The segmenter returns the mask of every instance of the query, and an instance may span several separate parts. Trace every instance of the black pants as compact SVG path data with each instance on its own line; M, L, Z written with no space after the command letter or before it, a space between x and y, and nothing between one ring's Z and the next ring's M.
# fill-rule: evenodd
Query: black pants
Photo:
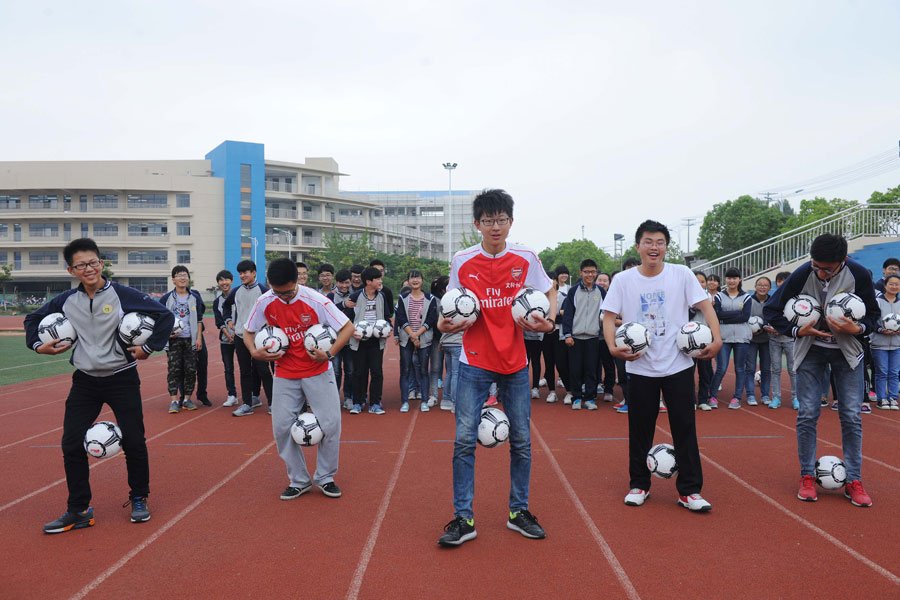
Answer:
M208 376L208 350L205 342L205 338L201 335L202 344L200 352L196 352L197 366L197 370L196 387L198 400L208 400L207 386Z
M623 403L627 404L629 397L629 388L628 390L629 382L626 370L625 361L622 359L614 359L620 387L623 393Z
M668 409L668 417L673 439L674 451L678 469L676 488L681 496L686 496L701 491L703 480L695 422L693 366L675 374L663 377L649 377L629 373L629 389L630 397L628 406L630 487L649 491L651 483L651 474L646 463L647 454L653 443L656 423L659 412L660 391Z
M541 345L544 363L544 378L546 379L548 387L551 391L555 389L556 381L556 348L559 338L559 331L555 329L549 333L545 333Z
M343 379L343 393L345 399L353 399L353 352L350 348L345 346L335 357L332 362L338 391L340 392Z
M616 369L615 360L610 352L605 340L601 336L599 350L599 359L600 363L597 370L599 380L602 366L602 379L603 389L605 393L613 394L616 378Z
M556 367L566 392L571 392L570 381L569 348L565 343L563 339L558 339L556 347L556 355L555 357Z
M599 360L599 338L591 338L582 340L573 338L575 344L569 348L569 363L570 377L572 389L570 390L574 399L596 400L598 379L597 374L597 367ZM582 393L582 383L585 387Z
M712 360L705 360L693 359L698 375L697 400L697 404L707 403L712 394L711 385L713 375Z
M366 390L368 381L368 393L369 405L381 404L382 400L383 376L383 351L380 346L380 340L375 338L360 341L357 351L353 351L353 377L354 381L353 390L353 399L355 404L364 405L366 400ZM423 396L427 394L427 390L423 390Z
M269 406L272 402L272 374L267 363L253 359L243 340L240 336L235 336L235 351L237 355L240 373L240 379L242 402L248 406L252 406L252 395L253 388L260 389L254 385L254 372L264 388Z
M539 381L541 377L541 362L542 340L534 339L524 339L526 352L532 375L531 388L539 388Z
M227 393L230 396L237 396L234 373L235 353L235 343L221 343L220 348L224 369L224 374Z
M68 490L67 510L71 512L85 511L89 506L92 496L89 480L89 461L84 446L84 438L87 431L95 421L105 402L112 409L118 426L122 432L122 448L125 455L130 497L146 497L149 493L149 469L140 390L140 381L136 367L121 372L108 377L93 377L77 369L72 375L72 386L66 401L62 438L61 442Z

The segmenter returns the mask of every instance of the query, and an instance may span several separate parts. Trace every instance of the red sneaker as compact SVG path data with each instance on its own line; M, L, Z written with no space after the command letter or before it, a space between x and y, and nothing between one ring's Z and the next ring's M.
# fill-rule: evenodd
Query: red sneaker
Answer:
M815 477L810 475L805 475L801 477L800 487L797 496L799 499L807 502L813 502L817 501L817 495L815 487Z
M498 403L498 399L494 396L490 396L487 401L482 405L485 407L492 407L497 405Z
M844 495L849 499L854 506L863 507L868 507L872 506L872 501L869 495L867 494L859 480L853 480L845 485Z
M617 410L624 406L624 402L620 402L613 405L613 408Z

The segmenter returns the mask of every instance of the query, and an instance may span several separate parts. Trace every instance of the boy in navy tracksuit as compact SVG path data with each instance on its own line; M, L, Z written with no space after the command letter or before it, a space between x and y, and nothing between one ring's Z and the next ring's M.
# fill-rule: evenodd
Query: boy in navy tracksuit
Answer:
M161 297L159 301L170 310L183 324L182 332L170 337L167 352L168 371L167 382L170 401L169 414L179 413L179 409L196 410L197 406L190 400L197 381L199 362L199 354L203 346L203 324L202 319L205 312L205 305L199 293L189 288L190 276L187 267L178 264L171 270L174 288ZM179 388L183 395L179 398ZM204 404L211 405L207 399Z
M353 351L346 345L334 357L332 364L335 374L336 383L339 390L343 379L344 408L349 411L353 406L353 367L352 363ZM351 285L351 272L346 269L341 269L336 274L334 278L335 285L331 291L327 293L327 297L336 305L342 306L343 301L349 297ZM351 320L355 317L353 309L342 308L345 315Z
M132 288L108 281L103 276L99 249L92 239L82 238L70 242L64 250L67 271L80 281L80 285L55 297L25 319L26 340L27 346L42 354L54 355L68 350L70 346L56 347L57 339L43 344L38 337L39 322L49 314L59 312L66 316L77 334L70 361L75 367L70 391L66 400L62 440L62 447L68 490L67 511L60 518L44 525L44 533L58 533L94 525L88 460L83 444L85 434L101 411L103 403L107 403L113 411L122 434L122 448L125 454L132 522L143 522L151 519L146 497L149 493L149 468L136 361L164 348L174 323L174 315L158 302ZM143 346L129 346L118 337L120 317L127 312L140 312L155 319L152 335Z
M215 324L219 333L220 349L223 363L226 388L228 396L223 406L234 406L238 404L234 375L235 338L234 331L225 321L231 317L231 312L224 312L224 304L232 289L233 275L229 270L221 270L216 277L216 283L222 293L213 301L213 309Z
M591 259L584 259L580 265L581 281L570 289L563 306L562 336L569 349L569 368L573 396L572 409L581 410L583 398L586 410L597 410L596 399L598 379L597 367L600 361L601 307L606 290L594 283L599 272L596 262ZM582 394L582 382L585 386Z

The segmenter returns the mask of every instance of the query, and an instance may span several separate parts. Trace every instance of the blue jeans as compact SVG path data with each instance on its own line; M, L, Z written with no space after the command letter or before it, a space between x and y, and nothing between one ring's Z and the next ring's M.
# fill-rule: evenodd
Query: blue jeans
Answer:
M446 373L443 385L443 399L447 400L454 401L457 393L459 376L459 359L461 352L461 345L455 345L453 346L444 346L443 351L446 358Z
M728 367L730 354L733 350L734 356L735 386L733 397L741 399L745 382L745 372L746 356L749 344L747 343L723 343L722 347L716 358L716 370L710 388L713 397L717 397L718 393L718 389L721 384ZM752 386L747 393L752 395L753 389Z
M431 345L429 375L430 384L429 397L438 398L438 381L442 380L442 376L444 372L444 359L446 351L441 349L440 345L436 338Z
M820 397L821 382L825 378L826 366L830 365L835 381L838 399L838 412L841 425L843 457L847 469L848 481L861 479L862 443L862 430L861 413L864 385L863 375L864 367L861 361L855 369L851 369L840 350L812 345L802 363L797 366L798 399L800 404L797 419L798 454L801 467L801 475L815 475L817 422L821 411Z
M900 389L900 355L900 349L882 350L872 348L871 351L873 358L875 373L875 390L877 399L881 400L884 399L897 400Z
M771 379L771 357L769 349L769 342L760 343L751 342L748 346L745 368L746 379L745 388L747 391L748 397L754 395L755 383L754 379L756 369L757 357L758 355L761 376L760 379L760 395L763 397L769 397L770 393Z
M410 339L406 346L400 346L401 370L401 403L408 401L408 396L412 380L417 384L417 389L421 391L423 396L423 401L427 401L428 383L428 357L432 347L416 348Z
M511 512L528 509L531 458L530 423L531 401L527 366L517 372L506 375L459 363L458 390L456 397L456 434L452 464L453 470L453 488L455 517L473 518L473 503L475 482L474 471L476 441L482 406L487 397L492 382L497 382L504 410L510 423L510 485L509 508Z
M771 390L773 395L780 398L781 390L782 353L786 360L789 375L792 399L797 398L796 387L796 371L794 367L794 340L781 342L771 339L769 345L771 360L771 375L774 382L774 390Z

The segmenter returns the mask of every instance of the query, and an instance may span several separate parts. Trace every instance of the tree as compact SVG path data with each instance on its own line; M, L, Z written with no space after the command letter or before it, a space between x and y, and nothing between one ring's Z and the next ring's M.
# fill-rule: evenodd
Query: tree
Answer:
M830 200L820 197L801 200L799 211L788 219L783 227L783 231L791 230L827 217L852 207L858 206L858 202L839 198L834 198Z
M697 254L707 259L713 259L728 254L769 238L779 233L788 217L775 206L770 206L748 195L744 195L736 199L717 204L705 216L699 232Z
M14 266L12 263L7 265L0 265L0 294L5 294L6 284L12 280L12 273Z
M572 241L558 243L556 248L546 248L538 254L545 269L550 270L561 264L565 265L569 270L573 280L576 278L582 260L590 258L596 262L600 271L611 272L618 268L618 263L602 249L597 246L593 241L585 239L573 239Z
M875 190L871 195L868 201L869 204L900 204L900 186L890 188L883 193Z
M277 251L265 251L265 258L266 264L268 264L275 260L280 258L284 258L284 256L281 252Z
M334 265L336 269L349 268L355 264L367 265L374 253L369 242L368 234L364 233L359 237L342 236L333 228L331 233L327 234L324 240L326 248L323 253L324 261Z
M463 232L461 239L461 243L463 248L467 248L475 245L481 243L482 239L481 233L473 228L466 232Z

